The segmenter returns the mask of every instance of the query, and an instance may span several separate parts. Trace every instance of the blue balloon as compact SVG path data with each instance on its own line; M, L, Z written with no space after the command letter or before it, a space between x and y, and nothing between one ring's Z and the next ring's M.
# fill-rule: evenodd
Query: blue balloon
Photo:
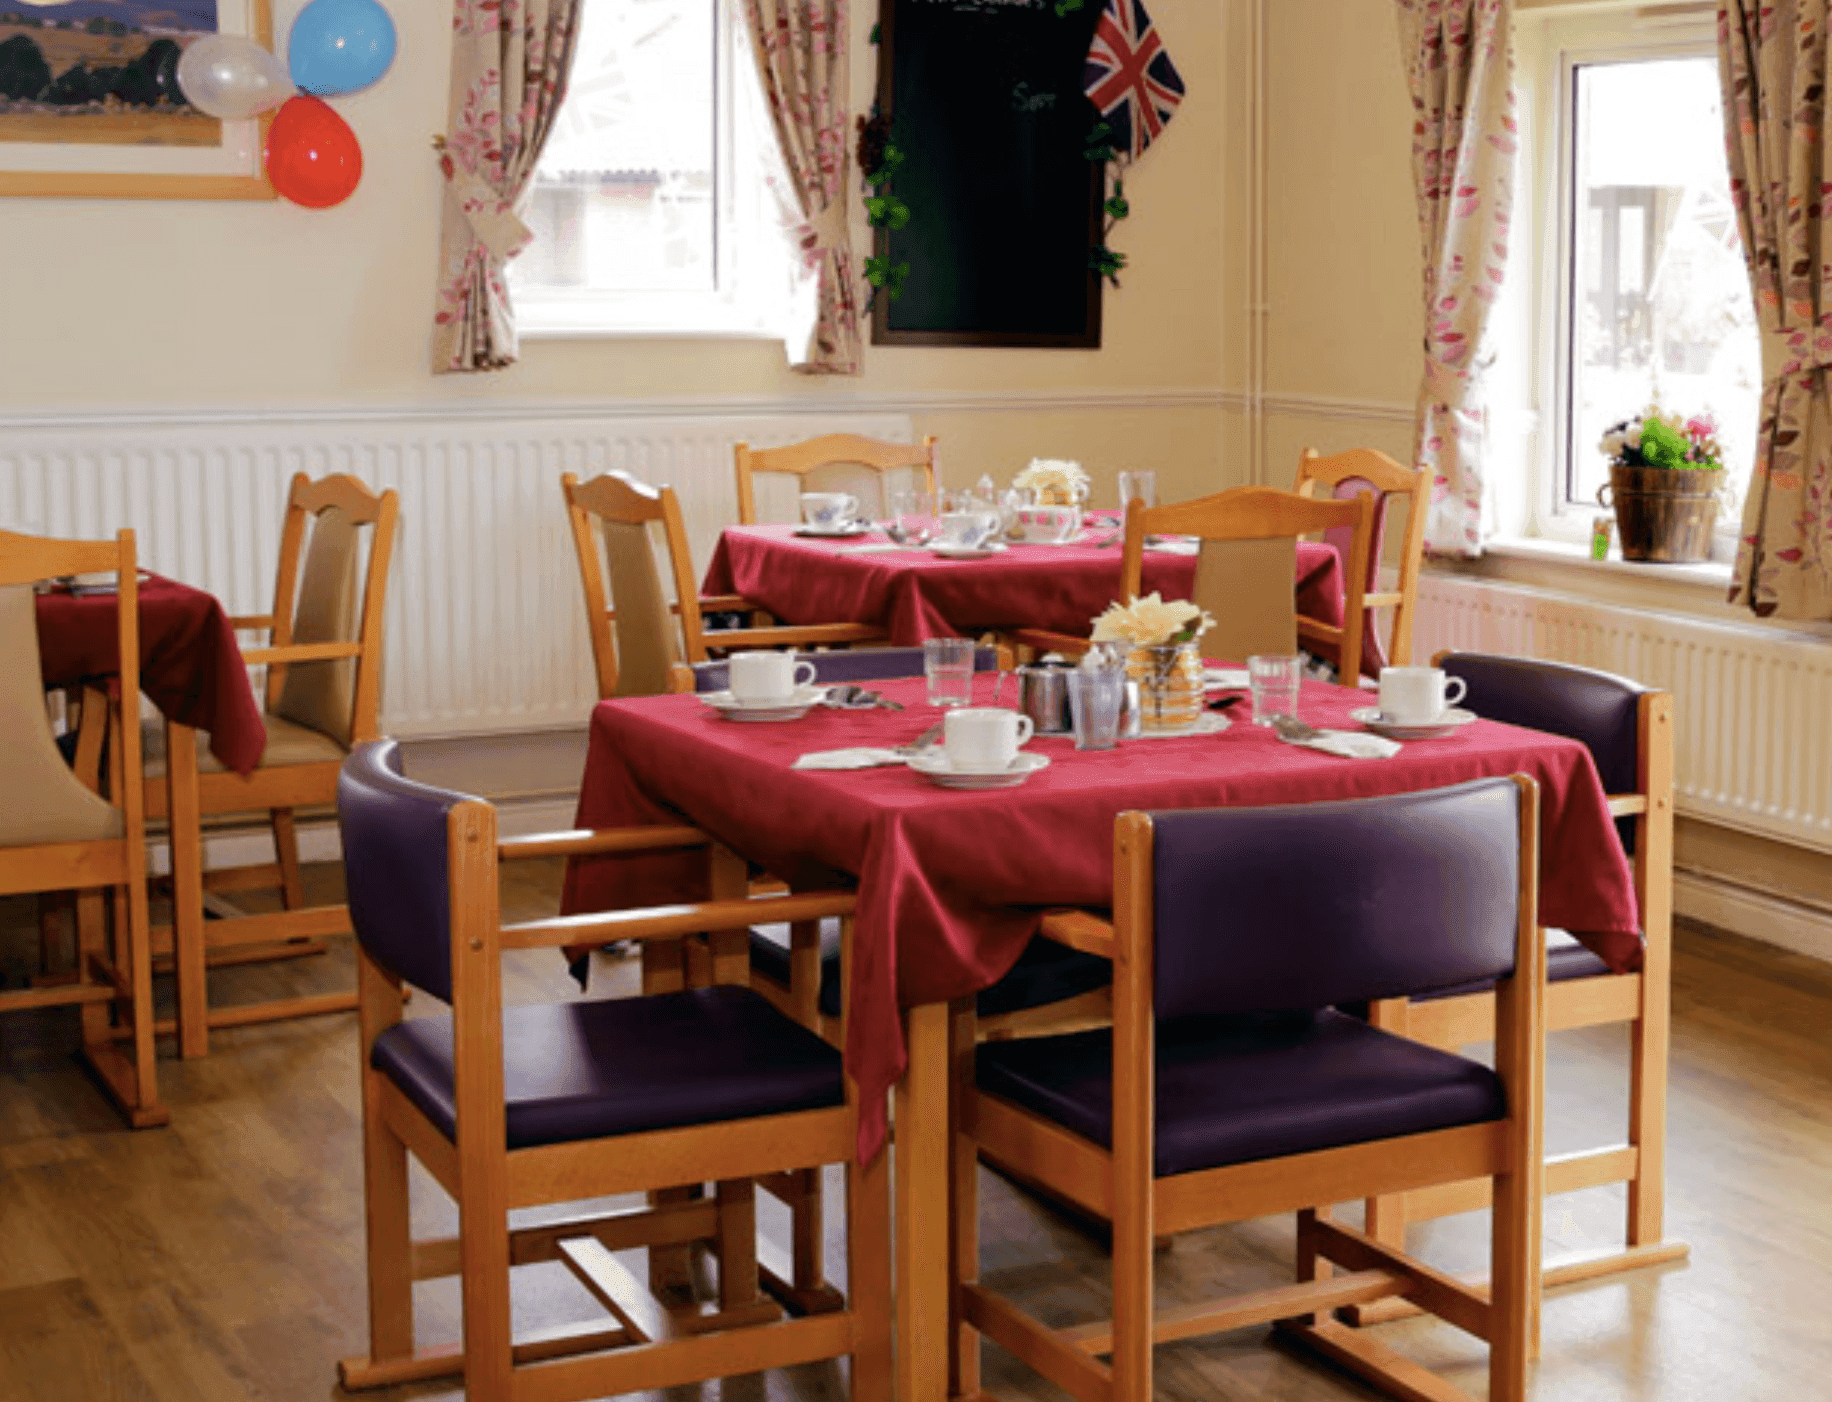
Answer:
M370 86L386 72L396 53L396 33L390 15L376 0L311 0L299 13L290 32L287 55L291 80L302 92L323 97L352 93Z

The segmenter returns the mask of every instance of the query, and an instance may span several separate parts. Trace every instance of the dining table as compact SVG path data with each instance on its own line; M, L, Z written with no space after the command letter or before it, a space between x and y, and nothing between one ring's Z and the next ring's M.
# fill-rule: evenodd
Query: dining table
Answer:
M931 637L977 636L988 631L1030 629L1086 637L1092 619L1117 598L1121 574L1121 523L1116 519L1097 515L1068 544L1010 543L982 558L953 558L921 546L899 545L879 530L841 538L808 535L804 528L780 524L727 527L722 533L703 580L703 595L742 596L786 624L861 623L885 628L893 645L914 646ZM1296 549L1294 596L1298 614L1340 628L1344 614L1343 561L1329 542L1299 540ZM1142 562L1142 591L1172 599L1192 596L1198 550L1194 541L1168 540L1146 546ZM1364 640L1368 668L1378 669L1378 641L1370 630Z
M179 964L177 1025L181 1056L201 1056L206 1049L207 1013L203 966L202 852L198 790L197 733L207 732L209 753L227 770L246 776L260 763L267 739L262 709L255 696L230 617L214 594L144 570L138 585L141 690L163 716L164 802L149 801L148 818L167 817L173 880L172 948ZM108 586L82 585L42 590L35 599L42 676L47 688L103 683L119 674L118 595Z
M948 1233L941 1228L948 1163L948 1004L990 986L1012 966L1050 908L1111 906L1113 821L1121 811L1279 805L1379 796L1519 772L1536 779L1542 795L1541 923L1569 930L1620 973L1639 967L1642 938L1631 873L1589 750L1567 738L1479 719L1444 738L1408 742L1389 758L1347 759L1290 743L1241 718L1214 733L1129 740L1108 751L1079 751L1068 737L1038 736L1025 748L1050 762L1018 787L973 792L941 788L905 765L841 771L792 767L803 753L909 742L936 719L919 678L877 684L903 711L813 708L801 719L774 724L731 723L694 695L604 700L595 708L576 818L581 829L690 823L793 887L829 885L837 878L857 883L844 1053L861 1095L860 1157L883 1149L886 1091L894 1093L899 1185L896 1210L898 1369L901 1402L940 1402L946 1387ZM702 898L708 894L704 854L575 858L568 870L562 908L570 914ZM1299 716L1314 726L1350 730L1367 692L1306 680L1299 696Z

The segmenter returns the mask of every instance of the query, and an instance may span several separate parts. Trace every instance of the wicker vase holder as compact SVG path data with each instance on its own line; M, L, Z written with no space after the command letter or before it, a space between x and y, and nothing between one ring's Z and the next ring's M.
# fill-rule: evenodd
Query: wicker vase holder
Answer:
M1134 648L1127 656L1127 675L1138 683L1140 698L1140 730L1145 733L1164 735L1193 732L1203 714L1205 699L1203 665L1196 643L1188 642Z
M1611 481L1598 490L1598 501L1614 509L1622 558L1634 562L1693 563L1709 560L1724 469L1678 470L1611 463Z

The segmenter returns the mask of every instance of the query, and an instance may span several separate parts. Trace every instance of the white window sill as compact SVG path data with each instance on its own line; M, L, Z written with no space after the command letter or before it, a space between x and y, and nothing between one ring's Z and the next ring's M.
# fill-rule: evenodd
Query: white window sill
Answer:
M678 327L532 326L524 325L519 328L520 337L529 340L652 340L781 341L780 333L754 328L714 327Z
M1713 590L1721 597L1729 588L1732 570L1730 564L1713 561L1690 564L1667 564L1624 560L1612 550L1610 556L1602 560L1593 559L1586 547L1574 543L1541 537L1500 537L1486 543L1486 553L1506 558L1545 562L1568 568L1624 574L1644 580Z

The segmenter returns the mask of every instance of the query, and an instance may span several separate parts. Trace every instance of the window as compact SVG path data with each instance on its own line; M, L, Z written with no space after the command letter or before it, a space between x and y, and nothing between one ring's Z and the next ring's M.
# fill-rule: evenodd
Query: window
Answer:
M1609 473L1598 442L1606 428L1656 403L1665 411L1714 416L1732 484L1745 482L1754 450L1761 383L1760 338L1729 187L1716 56L1707 12L1624 13L1547 21L1523 28L1523 55L1536 61L1543 115L1534 124L1533 160L1521 175L1543 202L1538 243L1540 428L1528 515L1538 535L1576 537L1586 531ZM1720 530L1734 531L1736 512L1720 511Z
M535 239L508 268L523 326L533 334L674 333L775 333L791 291L789 253L775 187L776 157L747 35L732 0L593 0L587 3L568 91L537 171L526 217Z

